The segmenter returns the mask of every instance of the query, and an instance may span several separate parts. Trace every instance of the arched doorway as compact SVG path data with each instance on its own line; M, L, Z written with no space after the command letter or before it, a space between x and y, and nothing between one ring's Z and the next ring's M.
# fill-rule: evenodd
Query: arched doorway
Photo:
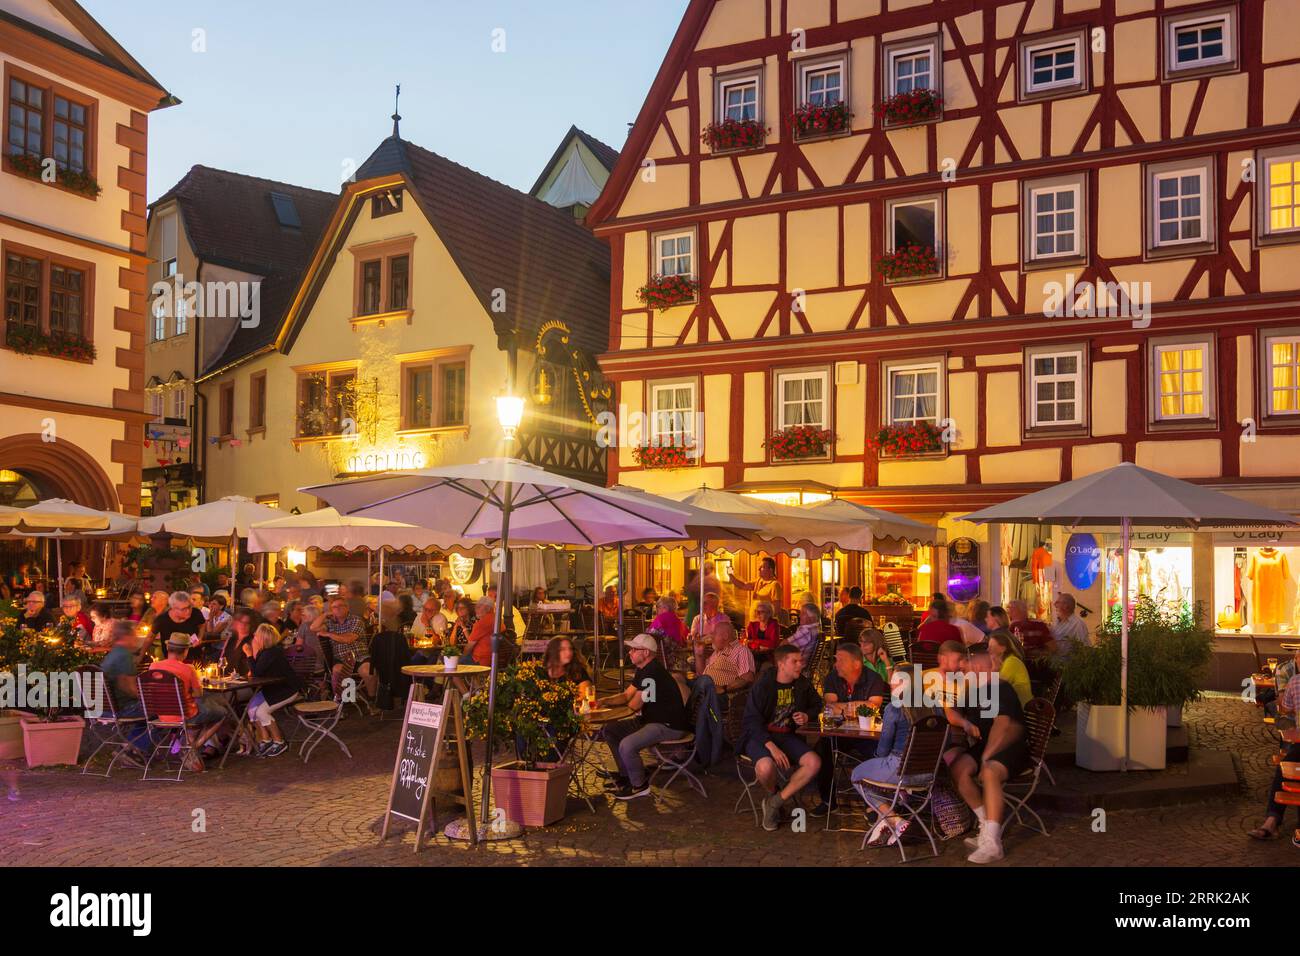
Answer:
M38 433L0 438L0 504L22 508L44 499L63 498L91 508L119 511L118 499L112 482L97 461L80 447L62 439L46 443ZM46 545L38 540L33 548L30 540L0 540L0 569L8 571L21 562L36 560L44 563ZM64 560L94 561L101 554L93 544L67 543L62 547Z

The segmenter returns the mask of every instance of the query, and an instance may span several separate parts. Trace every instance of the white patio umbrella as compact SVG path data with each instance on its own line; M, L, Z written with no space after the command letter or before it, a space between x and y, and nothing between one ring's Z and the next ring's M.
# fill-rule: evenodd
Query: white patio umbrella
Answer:
M248 549L255 553L277 552L285 548L298 550L343 548L350 551L389 548L400 551L409 549L455 551L479 558L489 556L489 548L480 540L467 539L404 523L354 515L344 515L334 508L326 508L317 511L255 523L248 533Z
M1129 578L1128 563L1130 530L1135 526L1204 528L1211 527L1288 526L1298 524L1289 515L1126 462L1105 470L966 515L963 519L978 523L1020 523L1067 526L1090 525L1117 526L1121 528L1121 701L1125 731L1125 754L1121 766L1127 769L1129 751L1128 692Z
M851 523L858 522L870 527L873 537L873 550L882 554L906 554L916 545L934 545L942 543L944 534L940 529L901 515L843 499L834 499L808 506L806 510L808 517L820 520L831 520Z
M230 575L233 580L238 572L238 538L248 536L254 524L289 517L288 512L261 504L243 496L230 496L197 506L141 520L138 526L139 534L146 536L163 533L208 543L229 543L231 559Z
M0 529L12 524L2 537L51 539L55 542L58 597L62 601L64 584L62 576L61 542L66 539L109 541L128 539L136 534L137 519L120 513L93 509L65 499L46 499L24 509L0 508ZM106 572L107 553L105 545L104 563Z
M666 495L671 500L694 506L721 517L742 518L756 525L757 529L746 545L740 545L732 550L786 550L801 549L806 557L817 558L838 548L847 551L870 551L874 549L874 533L872 527L860 519L821 518L812 513L814 509L784 505L754 497L705 487Z
M684 538L688 512L663 499L605 488L551 473L533 465L511 458L494 458L467 465L388 474L299 489L338 509L340 513L404 522L460 537L497 541L507 555L512 537L558 545L597 545L655 537ZM491 762L498 647L511 592L508 560L498 595L489 680L487 764ZM487 820L490 803L490 766L484 766L481 819Z

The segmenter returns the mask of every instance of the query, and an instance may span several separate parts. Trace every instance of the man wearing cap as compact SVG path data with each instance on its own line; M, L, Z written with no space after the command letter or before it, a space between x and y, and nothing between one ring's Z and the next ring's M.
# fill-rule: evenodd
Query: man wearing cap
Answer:
M686 710L678 685L661 662L657 640L644 632L628 643L626 649L636 671L624 692L603 699L597 703L628 707L637 715L605 726L602 735L618 768L611 781L610 786L616 799L626 801L650 794L649 780L640 756L641 751L660 742L678 737L688 728Z
M224 719L228 716L228 711L221 701L219 695L205 694L196 670L185 661L191 647L188 633L175 632L165 642L166 658L150 665L149 671L164 671L177 677L185 687L188 693L185 718L187 724L206 728L194 746L200 747L215 735ZM178 715L162 714L163 717L173 717Z

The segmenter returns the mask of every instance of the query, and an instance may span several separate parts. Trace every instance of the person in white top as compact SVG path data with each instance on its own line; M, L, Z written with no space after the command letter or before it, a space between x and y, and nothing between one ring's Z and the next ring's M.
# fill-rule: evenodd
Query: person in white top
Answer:
M987 633L981 625L988 613L990 605L984 600L972 600L966 607L964 614L953 618L951 622L961 632L963 643L969 646L983 643L986 639Z
M1089 631L1086 624L1076 612L1076 601L1071 594L1059 594L1053 603L1055 619L1051 629L1060 653L1068 655L1076 644L1086 645L1090 643Z
M423 603L422 611L416 618L411 627L411 635L418 639L428 636L442 638L446 631L448 622L441 610L439 601L435 598L429 598Z

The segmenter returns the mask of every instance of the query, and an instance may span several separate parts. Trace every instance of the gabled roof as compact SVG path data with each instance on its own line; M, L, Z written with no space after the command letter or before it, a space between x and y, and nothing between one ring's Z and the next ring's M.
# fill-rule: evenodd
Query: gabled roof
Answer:
M691 0L629 135L624 147L601 196L589 211L586 220L589 226L594 226L614 216L640 166L642 158L650 147L661 115L674 94L680 74L696 45L714 6L716 0Z
M400 173L411 183L419 205L493 321L499 336L519 332L519 344L528 348L540 325L551 318L564 321L571 331L573 343L597 354L608 348L610 260L609 249L566 212L407 141L390 136L357 171L358 182ZM504 290L504 312L497 312L498 290Z
M223 367L274 341L284 315L338 200L336 194L198 165L192 168L184 178L151 205L151 212L174 200L180 210L187 238L197 258L203 262L263 276L260 293L261 322L255 327L236 329L222 356L210 367ZM272 193L291 199L301 222L301 229L281 226Z
M576 138L582 142L608 172L612 172L620 156L620 152L573 125L563 137L551 157L543 168L529 194L536 195L552 172L572 141Z

